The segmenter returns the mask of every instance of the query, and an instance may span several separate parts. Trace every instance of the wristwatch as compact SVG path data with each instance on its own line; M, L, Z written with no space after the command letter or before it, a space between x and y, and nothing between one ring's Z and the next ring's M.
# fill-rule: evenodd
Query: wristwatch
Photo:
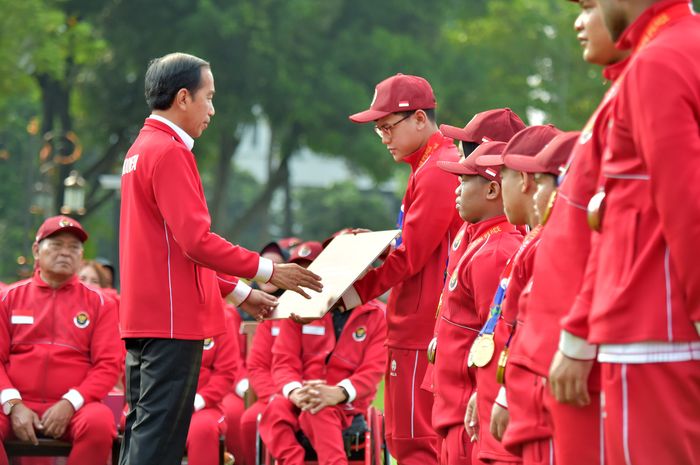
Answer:
M10 416L11 412L13 408L17 403L21 402L21 399L10 399L3 404L3 412L6 416Z

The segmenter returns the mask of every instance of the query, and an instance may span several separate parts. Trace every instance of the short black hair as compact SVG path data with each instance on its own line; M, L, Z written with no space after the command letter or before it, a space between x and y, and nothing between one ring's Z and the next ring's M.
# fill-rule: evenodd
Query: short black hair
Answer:
M150 110L166 110L171 107L177 92L185 87L192 95L199 89L201 78L201 69L211 67L208 62L193 55L182 53L172 53L167 55L151 60L145 75L145 97Z
M480 144L475 142L469 141L459 141L461 142L465 158L466 157L468 157Z
M436 122L436 111L433 107L432 109L421 109L426 115L429 121L430 121L434 123ZM416 110L412 110L400 112L394 113L403 117L407 117L419 110L417 108Z

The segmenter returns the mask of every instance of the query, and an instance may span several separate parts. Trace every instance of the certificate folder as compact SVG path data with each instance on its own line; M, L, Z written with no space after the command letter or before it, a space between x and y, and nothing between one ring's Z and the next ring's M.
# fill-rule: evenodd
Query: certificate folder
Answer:
M300 317L309 318L321 318L329 311L342 295L366 270L399 234L401 230L390 230L352 234L343 234L334 238L307 269L322 277L323 291L319 293L303 288L312 298L307 299L293 291L286 291L280 296L278 305L269 319L280 319L287 318L293 313Z

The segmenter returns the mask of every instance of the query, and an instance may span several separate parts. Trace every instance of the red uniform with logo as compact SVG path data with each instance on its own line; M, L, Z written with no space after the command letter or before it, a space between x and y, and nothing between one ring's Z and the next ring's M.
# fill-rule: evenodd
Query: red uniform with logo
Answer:
M241 333L241 327L242 319L236 308L231 305L226 305L226 312L231 321L232 333L236 335L239 350L236 355L236 370L232 390L226 394L222 402L222 407L227 424L226 441L227 450L233 454L239 464L246 462L241 458L254 454L254 432L252 439L248 440L241 432L241 420L245 410L245 395L249 387L249 382L245 358L246 335Z
M243 455L235 458L245 465L253 465L255 461L255 445L258 417L265 409L271 397L279 391L272 377L272 349L275 340L280 332L280 320L263 320L256 329L252 345L247 357L247 367L250 386L257 396L256 402L247 408L240 419L240 431L237 433L243 445Z
M260 434L268 449L282 464L300 465L304 464L304 451L294 434L300 428L310 441L318 455L320 464L336 464L347 463L341 432L350 425L354 416L365 413L376 393L376 389L382 375L386 354L384 343L386 332L384 305L374 300L353 309L336 342L332 311L321 319L303 326L288 320L280 321L280 333L273 347L273 376L283 395L277 394L271 397L260 424ZM292 390L302 386L302 382L308 380L324 380L326 384L342 386L347 392L349 397L346 403L328 407L313 415L308 412L301 412L286 398Z
M170 125L151 117L146 120L143 128L125 158L122 173L122 195L120 229L120 258L122 287L120 317L122 338L166 338L200 340L226 331L216 271L230 275L268 280L273 270L271 262L246 249L232 244L210 231L211 223L194 155Z
M194 409L187 438L187 449L188 463L194 465L207 465L219 462L219 436L226 433L227 429L222 403L225 395L231 391L238 366L237 360L240 352L237 333L233 319L230 313L226 311L226 333L205 339Z
M605 397L605 446L607 462L614 464L698 463L700 459L700 430L697 419L700 415L700 341L697 324L700 320L700 271L694 258L697 250L700 209L694 198L688 196L685 189L696 185L700 174L697 159L700 149L700 18L692 14L689 3L677 0L656 2L641 14L625 31L617 44L619 48L635 48L632 59L619 82L619 91L611 107L611 122L601 168L606 196L601 232L593 251L598 259L593 261L594 293L590 310L588 340L598 346L598 359L602 364L602 386ZM673 418L659 428L657 418Z
M114 386L120 373L121 352L116 309L113 301L104 297L100 292L85 285L74 276L58 288L51 288L41 279L37 270L32 278L13 284L4 290L0 304L0 373L0 389L3 403L8 399L19 398L40 417L50 407L63 398L69 400L76 410L62 439L72 442L73 447L67 463L76 465L107 463L116 432L113 414L109 408L100 402ZM9 417L0 414L0 440L14 437ZM7 459L3 449L0 455L0 464L8 464Z

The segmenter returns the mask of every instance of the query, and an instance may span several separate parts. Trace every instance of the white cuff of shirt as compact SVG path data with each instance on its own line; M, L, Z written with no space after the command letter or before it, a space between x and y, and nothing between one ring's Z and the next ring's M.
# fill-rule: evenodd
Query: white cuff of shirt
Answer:
M344 379L338 383L337 382L337 386L344 388L347 392L348 394L348 399L345 401L348 403L352 402L356 397L357 393L352 383L349 379Z
M238 307L247 299L252 291L251 287L241 280L239 280L235 287L233 291L229 294L232 300L234 306Z
M15 399L20 399L21 401L21 396L18 390L13 388L8 388L0 391L0 405L4 405L7 401Z
M560 334L559 346L558 347L561 352L566 356L572 359L579 360L593 360L596 358L597 350L597 345L589 344L586 340L572 334L565 330L562 330Z
M342 295L343 303L346 309L352 309L361 305L362 305L362 301L359 295L353 286L349 286L351 287Z
M78 391L74 389L70 389L62 398L67 400L71 403L73 407L76 412L84 405L84 399L82 395Z
M237 395L241 398L243 398L246 392L248 391L249 387L249 382L248 378L244 378L238 382L235 388L235 391Z
M203 397L198 393L195 395L194 404L194 412L199 411L203 409L206 405L206 403Z
M255 281L267 283L272 276L274 269L274 265L271 260L266 258L260 257L258 269L254 278Z
M498 392L497 396L495 400L495 403L502 407L506 409L508 409L508 405L506 395L506 388L505 386L501 386Z
M303 386L300 382L296 381L293 381L283 386L282 391L284 397L288 399L290 394L293 390L298 388L302 388Z

